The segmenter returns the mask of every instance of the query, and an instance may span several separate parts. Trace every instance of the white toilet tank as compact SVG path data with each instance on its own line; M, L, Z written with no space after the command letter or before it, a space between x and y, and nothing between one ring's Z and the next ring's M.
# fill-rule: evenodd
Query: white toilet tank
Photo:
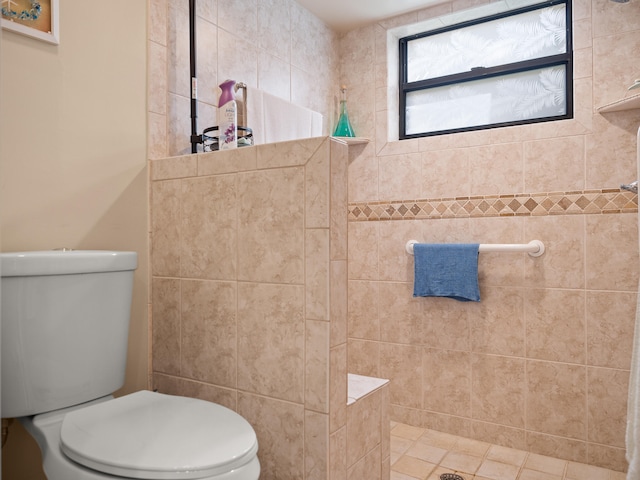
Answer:
M83 403L112 393L123 385L124 379L134 270L137 266L137 254L133 252L76 250L72 251L45 251L0 253L1 298L1 417L6 418L33 415Z

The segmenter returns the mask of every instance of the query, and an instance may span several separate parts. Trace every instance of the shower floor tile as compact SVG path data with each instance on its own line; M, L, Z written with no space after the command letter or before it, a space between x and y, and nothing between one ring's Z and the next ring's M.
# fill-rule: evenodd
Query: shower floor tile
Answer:
M464 480L626 480L625 473L521 451L470 439L399 423L391 422L391 480L440 480L440 475L447 473L455 473L462 476Z

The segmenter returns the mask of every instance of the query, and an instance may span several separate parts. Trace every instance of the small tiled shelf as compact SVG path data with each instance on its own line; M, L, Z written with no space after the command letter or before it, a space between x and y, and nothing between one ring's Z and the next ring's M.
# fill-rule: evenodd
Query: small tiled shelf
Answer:
M621 111L635 109L640 108L640 92L631 96L621 99L598 108L598 113L605 113Z
M384 379L359 375L353 374L348 374L348 394L347 405L351 405L363 397L389 383L389 379Z
M371 141L367 138L363 137L344 137L332 136L331 138L343 144L348 145L368 144Z

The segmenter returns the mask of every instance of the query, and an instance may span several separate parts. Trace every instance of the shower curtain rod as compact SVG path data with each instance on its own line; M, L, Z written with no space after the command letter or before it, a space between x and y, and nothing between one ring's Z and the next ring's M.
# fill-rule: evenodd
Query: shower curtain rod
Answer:
M530 256L535 257L541 256L545 252L545 247L543 242L539 240L533 240L526 244L479 244L479 252L494 252L523 253L529 253ZM405 244L405 249L408 254L412 255L414 254L413 250L414 244L419 243L417 240L410 240Z

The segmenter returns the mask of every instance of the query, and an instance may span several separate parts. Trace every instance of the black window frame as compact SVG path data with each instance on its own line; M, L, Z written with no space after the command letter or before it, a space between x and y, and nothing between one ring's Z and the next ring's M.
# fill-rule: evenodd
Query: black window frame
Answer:
M573 118L573 55L572 32L572 0L551 0L471 20L440 28L403 37L399 39L399 136L400 140L503 127L569 119ZM565 83L566 95L566 113L562 115L488 124L427 132L406 134L406 95L411 92L480 80L484 79L559 65L564 65L566 73ZM565 4L566 24L566 53L490 67L480 67L464 72L412 82L408 82L407 53L407 43L413 40L464 28L561 4Z

